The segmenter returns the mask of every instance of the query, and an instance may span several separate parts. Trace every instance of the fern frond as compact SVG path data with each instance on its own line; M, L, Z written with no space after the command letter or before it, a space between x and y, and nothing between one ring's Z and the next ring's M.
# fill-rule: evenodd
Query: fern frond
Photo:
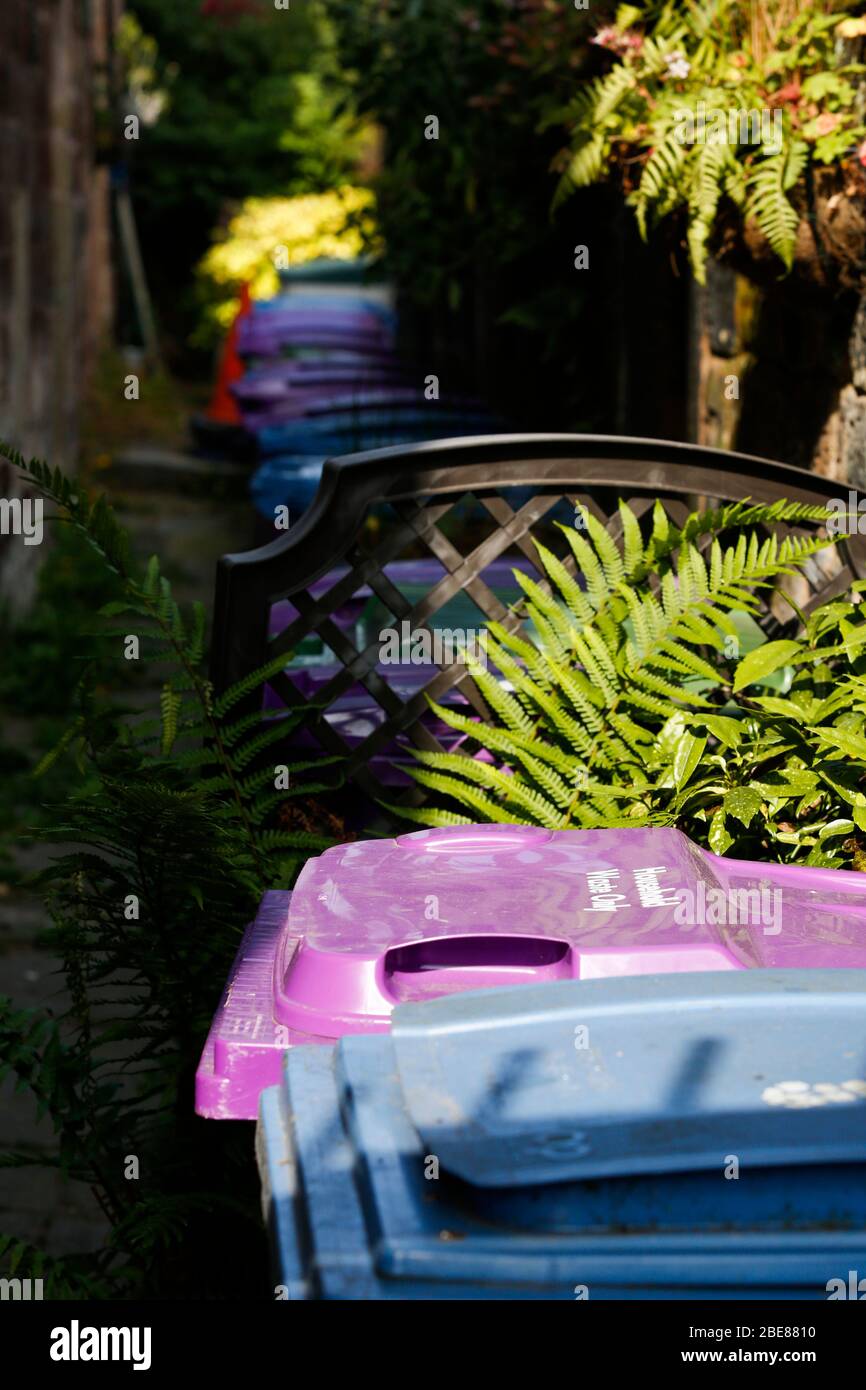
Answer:
M593 610L579 584L566 568L562 561L537 540L536 547L543 566L554 590L561 594L571 612L580 624L589 622L593 615Z
M728 145L720 143L705 143L699 147L691 162L691 179L688 202L689 211L688 242L691 263L697 282L704 285L707 256L707 243L716 216L719 200L723 190L723 174L732 157Z
M465 755L433 752L423 752L419 750L416 754L417 759L425 766L462 776L471 776L474 781L490 790L498 791L504 800L514 800L537 818L538 822L554 828L561 822L555 808L556 804L567 805L571 797L570 788L549 769L539 762L537 768L540 781L553 792L553 804L537 791L531 790L511 774L476 760L468 759Z
M576 145L566 169L562 175L555 191L552 206L553 212L578 188L588 186L598 181L603 171L607 145L604 135L600 130L592 133L582 132L577 138Z
M165 684L160 699L162 722L161 750L164 756L171 752L177 736L178 728L178 718L181 707L181 698L172 688L170 684Z
M765 155L757 160L748 179L746 209L748 215L753 217L774 251L789 271L792 266L797 233L800 217L786 195L787 182L790 166L790 149L784 149L777 153Z
M596 550L586 538L570 527L561 527L574 556L578 568L586 580L588 597L594 610L599 610L608 599L608 589L602 564Z
M628 581L632 580L644 561L644 545L639 521L632 510L621 497L618 502L618 511L623 530L625 576Z
M255 737L245 739L228 753L228 760L233 769L237 771L247 766L260 752L278 742L285 742L288 731L280 720L273 720Z
M442 793L467 806L479 815L483 820L498 823L534 824L535 822L516 817L496 802L492 801L476 788L454 777L413 768L408 770L413 779L421 785Z
M684 165L687 158L687 148L671 130L652 152L644 167L638 188L629 198L634 208L640 233L644 241L647 236L647 215L652 207L663 200L667 192L678 187Z
M385 801L379 801L378 804L397 818L426 826L435 827L462 825L469 825L474 823L473 819L450 811L430 807L426 808L420 808L401 806Z
M291 659L288 654L280 654L273 657L227 689L214 701L213 710L216 717L221 719L245 697L253 693L270 679L285 670Z

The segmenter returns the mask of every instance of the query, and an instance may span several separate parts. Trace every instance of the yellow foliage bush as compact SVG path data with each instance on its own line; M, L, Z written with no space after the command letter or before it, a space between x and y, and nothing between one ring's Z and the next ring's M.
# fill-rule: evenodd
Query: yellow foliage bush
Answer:
M231 221L223 237L206 253L197 270L206 297L211 303L208 318L226 328L237 311L237 293L243 282L250 282L253 297L268 298L278 290L278 265L299 265L318 258L350 259L377 247L374 196L368 189L346 185L328 192L291 197L249 198Z

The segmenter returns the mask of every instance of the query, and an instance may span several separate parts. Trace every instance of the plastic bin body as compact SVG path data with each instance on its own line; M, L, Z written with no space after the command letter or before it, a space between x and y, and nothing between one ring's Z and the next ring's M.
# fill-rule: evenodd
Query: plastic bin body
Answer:
M754 970L866 968L866 878L859 873L752 863L721 858L696 847L677 830L663 829L547 831L536 827L482 825L434 830L334 847L305 864L293 894L266 894L258 917L245 939L211 1030L198 1075L197 1110L216 1118L253 1118L259 1093L278 1073L280 1052L303 1038L335 1039L347 1033L387 1033L395 1005L466 991L527 983Z
M445 405L431 403L428 407L400 408L363 407L322 413L299 419L261 426L255 433L262 457L305 454L333 456L408 442L414 439L436 438L494 432L496 423L488 413L465 413L453 411Z
M338 382L331 384L319 384L292 391L271 402L250 408L244 407L244 418L249 428L257 430L312 421L326 414L338 418L342 414L364 411L393 404L402 409L409 405L416 407L423 398L418 388L393 386L386 380L376 384Z
M326 456L319 455L300 454L269 459L255 471L250 480L250 495L256 511L273 525L278 508L287 507L293 521L302 515L312 503L317 493Z
M383 630L391 627L401 636L404 630L369 585L361 585L330 615L336 626L354 641L359 652L376 641ZM392 561L384 567L384 574L398 589L408 604L417 605L447 577L446 569L433 558ZM295 645L288 669L295 679L299 680L299 668L309 669L313 679L299 688L312 701L316 687L333 678L341 670L331 651L317 634L311 634L305 646ZM426 621L430 631L477 632L484 617L469 596L461 593L452 597ZM484 568L482 578L505 606L516 604L523 594L514 571L532 576L532 565L522 557L494 560ZM292 624L300 614L288 598L272 605L269 622L269 637L277 636ZM405 653L405 664L377 664L377 670L387 676L406 668L418 674L419 683L431 679L439 668L429 664L411 660L411 641ZM316 599L323 597L344 580L349 571L341 565L310 585L309 594ZM282 708L282 703L266 685L264 709ZM372 703L368 692L360 685L351 688Z
M443 396L435 403L425 405L422 389L416 385L394 385L383 378L378 384L354 383L347 388L346 382L320 384L285 394L278 400L255 409L245 408L244 417L249 428L259 430L285 428L288 433L288 448L293 446L293 432L327 415L333 427L338 427L344 416L347 424L381 420L411 423L428 422L431 416L444 425L457 428L464 419L474 422L483 417L493 429L493 419L476 400L454 396Z
M238 332L238 353L243 358L272 357L294 347L331 348L385 354L393 353L394 335L388 324L373 316L336 314L327 315L321 311L311 311L303 313L281 313L257 314L241 321Z
M323 717L352 750L379 728L385 716L382 708L361 682L355 683L327 708ZM401 635L404 630L369 586L363 585L331 617L360 652L376 640L382 629L392 627ZM287 670L297 691L307 701L315 704L322 691L344 669L315 633L293 648L292 660ZM417 604L446 577L446 570L433 558L391 562L383 571L411 606ZM429 662L411 661L411 643L401 651L404 661L377 664L376 669L402 700L417 694L442 668ZM371 758L370 766L383 784L400 788L411 785L406 768L415 765L410 737L402 735ZM519 602L522 592L513 571L532 575L534 569L524 557L493 560L483 571L483 579L505 606ZM427 621L433 633L477 632L481 614L470 598L463 593L454 596ZM461 747L468 738L425 709L421 720L449 752ZM274 636L286 629L299 614L289 599L272 606L268 635ZM341 566L310 586L309 593L316 599L338 584L348 571ZM456 687L441 695L439 702L475 718L473 708ZM284 701L266 684L263 705L264 710L284 709ZM295 746L315 749L321 746L311 731L301 730ZM486 762L492 759L483 749L477 756Z
M293 519L299 517L311 504L316 494L326 458L372 449L437 439L458 432L461 436L488 435L496 427L489 417L465 417L458 421L445 419L430 412L413 422L401 421L395 412L376 424L360 417L349 421L336 417L329 422L321 416L299 432L294 425L291 433L296 436L292 452L278 452L265 458L250 480L250 492L256 511L273 523L277 508L287 506ZM282 426L262 430L253 435L259 454L266 453L272 448L283 449L287 437Z
M278 1282L299 1299L560 1299L590 1298L815 1299L849 1297L850 1273L866 1269L866 977L861 970L756 971L604 979L461 995L397 1008L392 1036L346 1036L337 1047L293 1049L280 1084L263 1093L257 1147Z
M413 382L411 369L395 361L354 362L338 361L332 363L303 359L278 362L248 373L229 387L243 409L252 411L288 404L297 394L357 389L375 389Z

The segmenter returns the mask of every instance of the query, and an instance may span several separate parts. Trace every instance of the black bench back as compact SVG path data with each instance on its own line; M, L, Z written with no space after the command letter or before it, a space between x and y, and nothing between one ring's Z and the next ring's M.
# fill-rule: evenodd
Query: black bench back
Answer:
M401 699L377 670L378 640L360 651L332 616L360 586L367 585L395 617L417 631L453 597L465 590L484 617L515 626L518 622L484 580L484 570L495 558L520 559L536 568L533 535L569 560L553 523L585 505L618 536L617 500L623 497L640 517L659 499L676 525L695 507L745 499L770 502L779 498L822 505L849 492L847 486L778 462L681 443L600 436L522 434L445 440L373 451L326 462L318 494L308 512L283 535L257 550L223 557L218 565L212 667L215 688L223 690L281 651L289 653L309 634L317 633L334 654L338 670L317 698L329 707L354 684L364 686L385 717L363 742L351 749L318 711L308 710L303 722L324 752L345 754L345 775L366 797L381 797L385 790L370 762L403 733L420 748L439 749L437 738L419 717L428 711L423 690ZM866 537L844 539L826 564L810 561L805 572L807 610L866 574ZM436 559L445 573L421 601L412 606L389 579L385 567L405 557ZM433 674L423 689L436 699L455 686L483 716L486 708L461 662ZM289 598L300 616L277 637L268 636L271 605ZM287 707L302 708L307 703L287 672L270 683ZM314 598L309 587L339 566L349 571L324 594ZM762 626L776 636L781 626L768 602Z

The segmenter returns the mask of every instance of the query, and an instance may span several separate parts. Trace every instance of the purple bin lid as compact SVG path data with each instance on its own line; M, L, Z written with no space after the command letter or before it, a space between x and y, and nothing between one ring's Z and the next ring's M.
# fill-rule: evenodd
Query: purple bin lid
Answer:
M273 314L242 319L238 332L238 351L242 356L263 355L278 349L283 345L302 344L350 348L357 350L388 350L393 341L393 336L387 327L376 319L362 320L335 317L326 319L314 314L284 316Z
M461 991L545 981L767 968L866 968L866 877L860 873L729 860L697 848L679 830L660 828L552 831L521 825L470 825L428 830L334 847L306 864L292 893L266 893L256 922L242 947L198 1071L197 1108L206 1115L241 1118L254 1116L259 1090L279 1079L279 1052L296 1043L388 1030L395 1005Z
M852 873L843 887L837 871L795 869L727 861L699 850L679 831L664 829L549 831L539 827L496 825L438 829L337 847L306 863L293 894L275 972L275 1017L292 1027L328 1035L385 1030L395 1004L467 989L550 979L789 966L866 968L866 878ZM715 910L720 902L710 890L725 892L730 886L757 895L744 903L744 922L711 920L741 914ZM676 921L679 889L693 894L679 914L695 920ZM817 907L817 888L828 889Z

